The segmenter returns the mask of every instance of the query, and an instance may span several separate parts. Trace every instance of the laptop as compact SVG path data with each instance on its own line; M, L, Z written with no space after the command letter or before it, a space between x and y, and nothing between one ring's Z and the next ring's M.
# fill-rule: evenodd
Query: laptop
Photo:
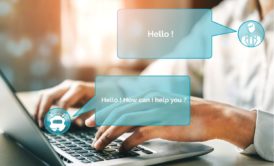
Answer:
M60 135L54 135L47 133L39 128L17 97L14 91L0 70L0 129L8 136L25 149L29 151L41 160L46 165L52 165L56 166L61 165L90 165L94 166L115 165L153 165L180 159L203 155L213 151L213 148L199 143L191 143L175 142L158 139L148 141L141 145L140 145L125 153L119 153L118 149L125 136L120 137L109 145L102 151L97 151L90 146L96 132L96 128L80 128L71 129L66 134Z

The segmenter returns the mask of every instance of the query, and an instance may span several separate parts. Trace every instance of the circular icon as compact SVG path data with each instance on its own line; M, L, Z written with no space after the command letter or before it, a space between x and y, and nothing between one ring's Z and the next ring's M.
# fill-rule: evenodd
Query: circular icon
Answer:
M241 24L241 25L238 31L238 37L240 41L244 46L249 47L256 47L261 44L264 39L265 34L264 29L260 23L256 21L252 20L250 20Z
M68 112L65 110L61 108L52 108L54 109L50 109L50 110L46 115L44 119L44 123L46 130L52 134L57 134L55 135L63 134L68 131L69 127L70 129L71 121L70 116Z

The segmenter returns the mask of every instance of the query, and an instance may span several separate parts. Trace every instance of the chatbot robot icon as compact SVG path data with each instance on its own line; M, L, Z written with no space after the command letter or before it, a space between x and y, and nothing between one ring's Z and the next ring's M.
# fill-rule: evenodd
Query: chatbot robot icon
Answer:
M256 47L260 45L263 41L265 36L264 28L263 27L259 22L252 20L247 20L249 21L244 22L240 27L238 31L238 36L239 40L244 46L249 47Z
M70 129L71 121L70 116L67 111L61 108L52 108L54 109L50 109L50 110L46 115L44 119L44 125L46 129L49 133L57 135L62 134L63 134L68 131L69 127Z
M51 123L49 127L54 131L58 131L56 130L62 131L64 130L66 126L65 123L65 119L60 116L56 116L50 119L50 123Z

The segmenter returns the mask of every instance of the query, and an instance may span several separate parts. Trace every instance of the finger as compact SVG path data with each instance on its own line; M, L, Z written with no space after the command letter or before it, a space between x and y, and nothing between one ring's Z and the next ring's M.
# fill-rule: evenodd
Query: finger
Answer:
M39 126L42 127L43 127L43 124L42 119L44 115L50 108L54 103L54 101L58 100L60 97L64 95L64 93L69 89L66 87L58 87L60 88L55 87L44 94L42 95L39 109L37 118Z
M42 94L40 94L37 105L36 104L34 115L34 119L37 120L38 118L38 114L39 110L42 97Z
M153 132L151 132L153 129L153 127L140 127L135 130L132 135L127 138L122 144L119 150L122 152L128 151L129 150L138 145L143 143L148 140L153 138Z
M111 126L101 126L96 133L95 136L94 140L93 140L92 144L93 148L95 143L98 139L98 138Z
M94 113L91 117L90 115L90 118L86 119L85 124L87 127L95 127L96 125L95 119L95 115Z
M98 139L94 144L94 148L96 148L98 150L102 150L104 148L110 143L119 137L123 134L127 132L127 131L131 129L131 126L112 126L108 128Z
M62 108L66 109L74 105L83 98L84 95L85 97L85 92L82 92L82 89L78 87L73 87L69 89L61 98L57 103L57 105L61 107Z
M38 115L38 123L39 127L43 127L43 124L42 119L45 113L46 112L48 111L53 103L53 100L48 96L42 96L42 97L39 110Z
M85 124L83 119L79 118L78 118L74 120L74 124L75 124L79 127L84 127Z
M92 111L89 112L84 114L83 114L75 119L74 118L74 122L77 126L82 127L85 125L85 120L92 116L94 112Z

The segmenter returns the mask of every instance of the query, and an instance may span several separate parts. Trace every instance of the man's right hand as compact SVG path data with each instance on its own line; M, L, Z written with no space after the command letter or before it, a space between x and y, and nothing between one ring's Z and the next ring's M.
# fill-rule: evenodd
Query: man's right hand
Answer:
M43 118L44 116L49 110L52 105L56 105L59 107L66 109L70 107L80 107L82 106L89 100L94 96L94 87L95 87L94 83L90 83L78 81L76 81L67 80L62 83L52 88L41 91L40 99L39 99L35 112L34 117L38 122L39 127L43 127Z

